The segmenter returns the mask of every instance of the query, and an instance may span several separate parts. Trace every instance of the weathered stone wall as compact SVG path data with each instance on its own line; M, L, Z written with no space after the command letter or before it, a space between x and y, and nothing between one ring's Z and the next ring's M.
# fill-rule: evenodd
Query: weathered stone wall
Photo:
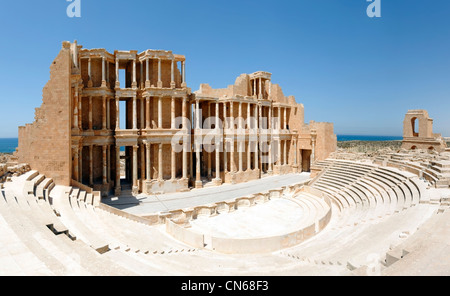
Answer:
M71 181L70 136L70 110L71 104L70 100L71 94L70 84L71 64L70 50L68 46L64 46L53 62L50 68L50 79L43 91L43 102L40 108L36 109L34 123L19 128L19 141L18 158L19 162L30 164L31 168L54 179L57 184L69 186Z
M334 132L334 123L318 122L310 122L310 126L317 131L317 135L315 155L315 160L323 160L327 158L331 152L336 151L337 147L337 138Z

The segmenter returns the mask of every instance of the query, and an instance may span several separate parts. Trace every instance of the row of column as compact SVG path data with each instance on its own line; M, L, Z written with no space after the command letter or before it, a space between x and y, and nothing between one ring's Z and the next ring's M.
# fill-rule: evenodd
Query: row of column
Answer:
M82 130L82 98L79 94L78 88L75 88L73 109L73 113L72 128ZM105 95L102 98L102 130L107 130L110 126L110 110L109 97ZM88 118L89 124L88 129L93 131L93 96L88 97L89 101Z
M94 185L94 162L93 151L94 145L87 146L81 146L74 148L74 152L73 154L74 158L73 165L74 179L81 183L83 176L83 147L89 147L89 183L91 187ZM110 159L111 152L110 145L102 145L102 184L107 185L111 180L110 172L111 166L111 157ZM120 181L120 164L119 166L119 183Z
M101 87L104 88L109 84L109 75L110 67L109 62L107 62L105 57L101 57L102 61L102 82ZM92 75L92 71L91 62L92 58L90 56L88 59L88 86L89 88L93 87Z
M277 165L288 165L287 150L288 141L284 140L284 159L281 159L281 151L282 141L278 139L278 148ZM201 182L201 178L200 143L196 142L196 182ZM262 126L258 119L262 112L263 105L254 104L253 113L253 117L257 119L254 128L258 129ZM195 128L200 130L200 104L199 100L196 100L195 105ZM260 163L260 158L262 160L262 149L255 149L254 166L256 168L262 167L262 162ZM223 117L226 118L228 113L228 103L230 104L230 114L234 115L234 102L227 102L223 102ZM247 164L249 169L250 167L252 145L258 145L258 142L248 141L247 158ZM216 180L220 175L220 150L216 148ZM215 114L216 121L215 125L216 129L220 128L219 122L220 104L219 102L215 102L216 109ZM243 147L239 146L239 172L243 172ZM252 108L250 103L248 103L247 114L247 123L248 127L251 127ZM269 151L268 155L269 159L269 164L268 171L272 172L273 170L271 142L269 142ZM231 149L230 153L231 163L231 172L237 172L234 160L234 149ZM224 171L228 172L228 161L227 153L224 153ZM272 129L272 106L269 109L269 129ZM284 129L287 129L287 108L284 108ZM281 107L278 107L278 126L281 127ZM239 102L238 117L242 119L242 102ZM243 121L239 120L238 125L238 129L243 129ZM225 130L230 128L229 124L225 119ZM208 163L211 164L211 153L208 153ZM234 135L235 126L234 121L231 128L233 130L232 134ZM208 174L210 177L211 173L211 168L208 164ZM234 147L234 136L229 144ZM211 114L210 104L208 106L208 113ZM238 145L245 145L245 142L240 141ZM228 145L227 141L224 145Z
M158 175L157 180L162 181L163 179L163 144L161 143L157 144L153 144L149 142L146 142L140 146L136 145L133 146L132 155L132 169L132 185L135 189L138 185L138 160L139 148L141 148L141 178L151 182L152 178L151 170L152 166L151 157L152 149L152 145L158 145ZM116 146L116 164L118 164L116 171L116 190L120 190L120 146ZM184 149L182 157L182 179L188 179L188 155L187 149ZM171 155L171 180L176 180L176 152L172 150ZM144 161L145 165L142 165Z
M256 96L260 99L263 99L263 78L254 78L253 81L253 89L252 96ZM269 80L269 99L271 96L271 83ZM259 85L259 91L257 91L257 85Z
M140 129L151 129L150 106L150 96L140 99L140 104L141 114L146 114L145 121L141 119L141 124ZM133 121L132 129L134 130L138 129L137 118L137 98L135 95L132 99L132 123ZM176 97L171 97L171 129L176 129ZM163 104L162 102L163 96L158 96L158 129L163 129L163 116L162 112ZM182 101L182 116L183 120L182 125L183 125L182 129L188 129L187 117L187 113L186 109L187 105L187 98L183 96ZM116 106L116 130L120 130L120 97L116 96L115 100ZM145 112L144 109L144 99L145 101Z
M146 68L146 73L145 88L151 88L150 77L149 64L150 58L145 58ZM171 59L171 81L170 88L176 88L175 77L175 63L176 63L175 59ZM162 59L158 58L158 75L157 88L163 88L162 78L162 74L161 63ZM120 83L119 64L120 60L116 57L116 88L120 88ZM136 61L137 60L133 59L133 67L132 88L137 88L136 69ZM184 87L186 83L185 66L185 61L181 61L182 65L181 73L182 79L182 87ZM143 71L144 61L141 61L140 73L141 81L143 78Z
M284 107L275 107L269 106L268 127L270 129L288 129L288 125L287 110L290 108ZM254 105L253 112L254 112L253 116L256 120L256 125L257 126L253 127L257 129L262 128L262 124L259 120L262 110L263 106L261 105L249 103L244 103L248 105L247 112L247 125L250 129L252 125L251 122L252 115L251 114L251 105ZM234 118L234 102L223 102L223 118L225 119L228 117ZM195 100L195 129L200 129L200 104L199 100ZM274 108L278 108L278 115L277 126L273 127L272 124L272 114ZM211 114L209 104L216 104L216 117L218 120L221 116L217 116L219 113L219 102L207 102L208 106L209 114ZM243 102L238 102L239 106L238 113L238 118L242 118L242 110ZM231 129L228 125L228 121L224 120L224 129ZM241 119L238 123L238 129L243 129L242 125L243 121ZM228 112L227 111L227 104L230 104L230 116L227 116ZM234 121L231 128L235 130L235 123ZM217 123L215 128L219 128L219 123ZM284 119L282 127L282 117Z

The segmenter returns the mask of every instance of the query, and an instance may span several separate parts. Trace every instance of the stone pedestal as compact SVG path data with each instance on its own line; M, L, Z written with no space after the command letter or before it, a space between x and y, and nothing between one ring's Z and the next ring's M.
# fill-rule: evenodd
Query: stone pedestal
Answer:
M121 188L115 188L114 193L115 196L120 196L121 194Z
M218 178L216 178L212 180L212 182L214 186L218 186L222 185L222 179Z

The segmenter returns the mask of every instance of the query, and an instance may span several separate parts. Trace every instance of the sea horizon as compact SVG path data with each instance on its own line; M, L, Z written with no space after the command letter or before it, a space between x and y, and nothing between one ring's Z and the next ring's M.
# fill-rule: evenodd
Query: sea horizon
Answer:
M403 136L390 136L370 135L337 135L337 141L339 142L352 141L399 141L403 140Z
M354 141L400 141L404 137L398 136L388 136L368 135L337 135L337 142ZM0 138L0 153L13 153L18 145L18 138Z

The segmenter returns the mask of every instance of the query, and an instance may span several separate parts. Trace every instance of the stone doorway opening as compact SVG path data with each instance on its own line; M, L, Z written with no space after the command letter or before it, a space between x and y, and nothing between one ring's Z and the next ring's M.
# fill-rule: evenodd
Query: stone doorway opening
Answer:
M311 162L311 158L312 150L301 150L302 162L302 172L310 172Z

